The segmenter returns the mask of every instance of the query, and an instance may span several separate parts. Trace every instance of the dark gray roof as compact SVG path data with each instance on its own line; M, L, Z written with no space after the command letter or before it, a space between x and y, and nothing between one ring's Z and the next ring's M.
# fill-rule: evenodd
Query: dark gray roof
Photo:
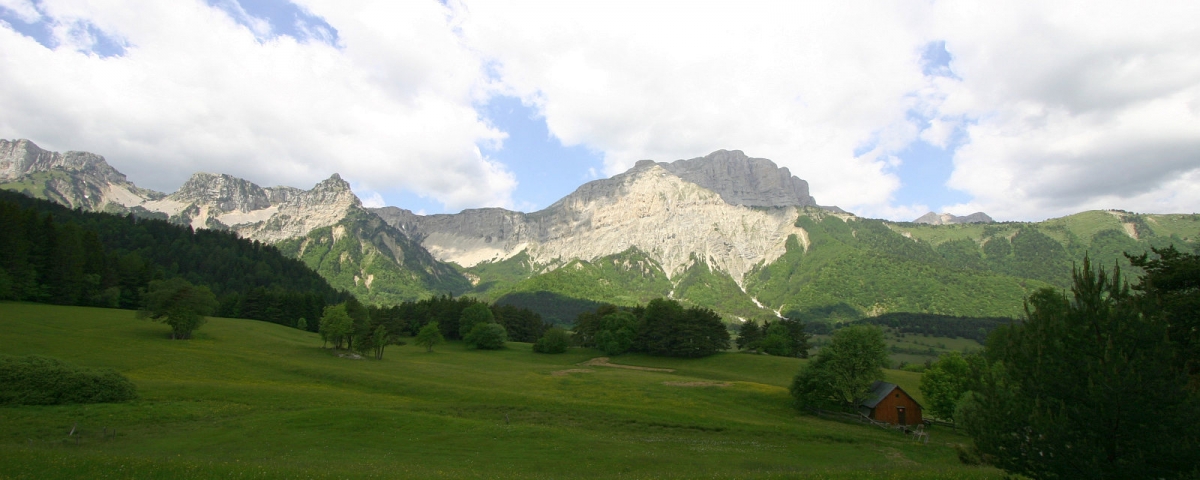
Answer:
M874 408L895 389L900 388L892 383L880 381L875 381L869 388L866 399L859 406L870 408ZM919 407L924 408L913 398L913 402L917 404ZM911 399L912 397L905 392Z
M860 405L869 408L875 408L877 404L895 389L897 388L897 385L888 382L876 381L871 384L866 397Z

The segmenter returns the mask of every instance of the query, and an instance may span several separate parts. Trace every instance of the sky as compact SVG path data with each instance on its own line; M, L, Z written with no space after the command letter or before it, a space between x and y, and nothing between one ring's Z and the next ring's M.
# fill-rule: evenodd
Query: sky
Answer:
M307 188L338 172L368 206L392 205L428 214L495 206L525 211L543 209L588 181L621 173L643 158L664 162L700 157L722 148L772 160L808 182L817 202L878 219L911 220L929 211L966 215L981 210L998 220L1040 220L1097 208L1160 213L1200 212L1200 2L1190 1L739 1L735 2L383 0L0 0L0 138L25 138L54 151L81 150L100 154L141 187L173 192L194 172L228 173L261 184Z

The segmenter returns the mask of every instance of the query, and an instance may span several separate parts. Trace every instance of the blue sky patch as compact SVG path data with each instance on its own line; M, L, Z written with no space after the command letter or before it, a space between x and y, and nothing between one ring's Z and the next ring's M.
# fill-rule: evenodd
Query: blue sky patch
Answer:
M931 76L938 76L954 78L958 78L953 72L950 67L950 63L952 59L951 55L946 49L945 41L935 41L927 44L921 56L922 71L924 75Z
M510 96L496 96L478 110L492 125L510 135L499 150L484 149L485 155L506 165L520 183L512 196L518 210L530 211L544 208L575 190L582 184L602 176L603 162L602 155L583 146L567 147L550 134L545 119L534 107L525 105L518 98Z
M312 14L305 9L286 0L207 0L208 4L227 13L230 17L256 34L260 41L282 36L290 36L301 42L315 41L337 46L339 37L337 30L320 17Z
M76 21L69 24L68 33L72 36L82 40L76 43L90 46L85 50L81 50L82 53L90 53L104 58L124 55L127 44L121 39L105 32L89 22ZM16 12L7 8L0 6L0 20L7 23L13 30L36 41L47 48L54 49L59 47L60 43L54 34L53 29L59 23L54 19L49 17L34 4L34 8L38 10L40 17L32 22L28 22Z

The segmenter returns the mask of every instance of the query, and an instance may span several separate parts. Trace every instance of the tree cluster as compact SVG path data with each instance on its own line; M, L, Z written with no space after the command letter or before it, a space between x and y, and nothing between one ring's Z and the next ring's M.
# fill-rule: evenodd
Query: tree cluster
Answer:
M388 325L370 315L369 310L356 300L352 299L344 303L326 307L318 324L318 331L325 343L330 344L336 349L354 350L364 355L369 355L376 359L382 359L386 346L396 344L404 344Z
M428 324L436 322L444 339L463 340L469 330L463 331L461 323L464 311L474 305L480 305L489 310L490 314L496 323L504 328L509 341L534 343L550 325L543 323L541 316L527 309L509 305L488 305L483 302L470 297L454 297L443 295L387 307L372 307L368 308L371 321L379 324L386 325L390 334L415 336Z
M193 229L158 220L72 210L50 202L29 198L13 192L0 191L0 300L9 300L133 309L144 307L143 296L152 281L179 278L211 290L218 300L214 315L255 319L293 326L298 318L318 318L326 305L345 302L351 295L334 290L326 281L298 260L286 258L270 245L239 238L231 232Z
M750 320L742 325L737 340L738 349L750 352L759 352L777 356L808 358L809 342L811 335L806 332L806 325L802 321L784 318L771 321L765 321L762 326Z
M1008 471L1036 478L1175 478L1200 475L1200 401L1195 374L1196 307L1200 274L1200 258L1171 249L1155 250L1157 258L1131 257L1132 263L1146 270L1141 282L1131 289L1115 267L1111 273L1094 270L1088 259L1074 273L1070 295L1053 289L1038 290L1027 300L1025 322L997 329L988 340L984 362L971 370L967 390L958 400L954 416L973 437L978 457Z
M598 348L611 356L630 351L662 356L695 358L709 355L730 348L730 335L720 317L710 309L699 307L684 308L679 302L669 299L654 299L645 306L625 310L609 305L603 306L595 312L587 312L578 316L574 329L574 337L579 345Z

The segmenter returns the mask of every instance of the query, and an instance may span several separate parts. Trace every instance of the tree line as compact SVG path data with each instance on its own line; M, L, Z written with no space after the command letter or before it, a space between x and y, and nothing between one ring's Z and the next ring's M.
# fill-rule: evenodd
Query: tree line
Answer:
M348 292L334 290L326 281L298 260L286 258L273 247L220 230L195 230L160 220L73 210L51 202L30 198L14 192L0 191L0 299L69 305L135 309L144 305L143 297L151 282L177 278L211 289L217 300L214 315L263 320L293 326L298 318L319 318L326 305L341 303L352 297Z
M575 343L580 346L597 348L609 355L617 355L627 352L637 352L660 356L693 358L711 355L730 348L730 335L719 315L709 309L701 307L684 308L679 302L671 299L655 299L642 306L627 308L605 305L592 312L586 312L579 315L573 328Z

